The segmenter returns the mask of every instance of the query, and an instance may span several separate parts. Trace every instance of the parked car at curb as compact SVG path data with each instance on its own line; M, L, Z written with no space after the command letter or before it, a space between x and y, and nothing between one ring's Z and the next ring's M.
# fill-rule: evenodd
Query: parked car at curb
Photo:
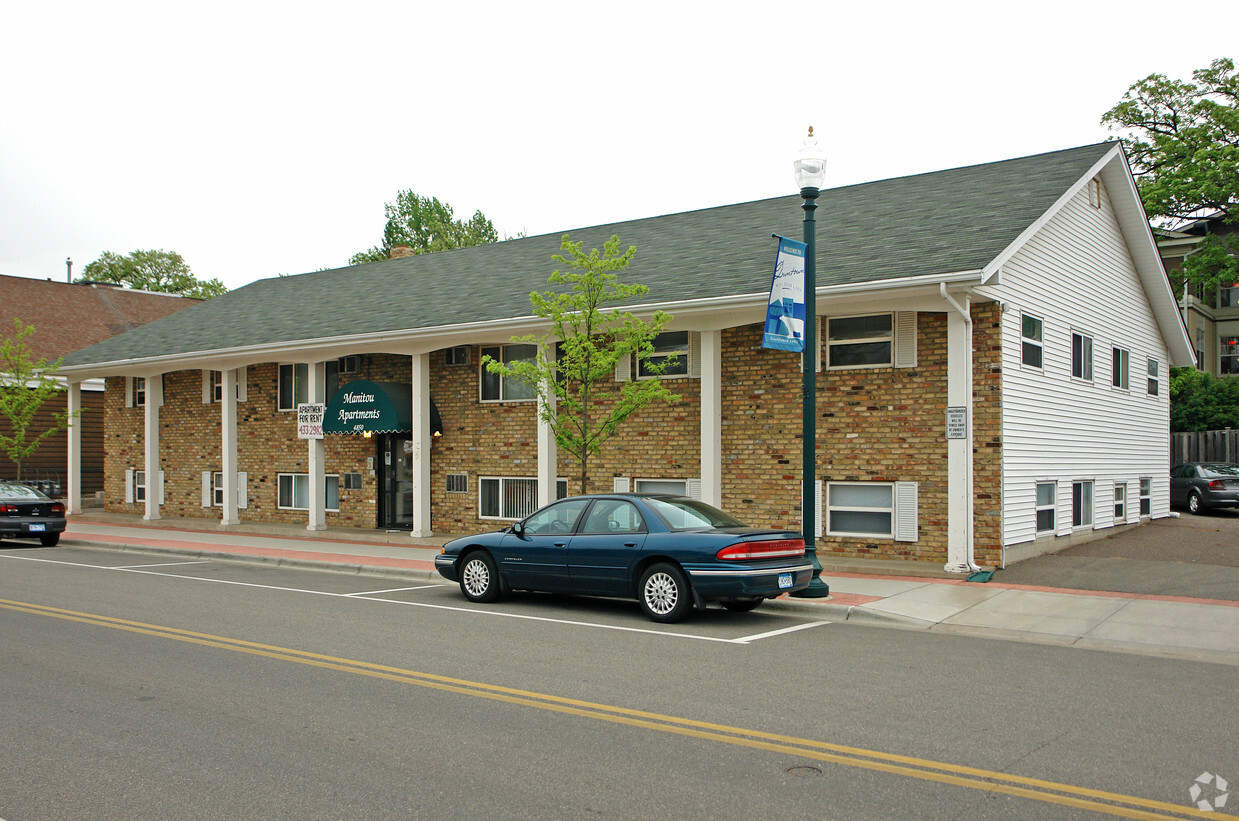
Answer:
M0 482L0 538L37 538L44 547L57 545L61 533L66 529L65 507L63 503L54 500L35 489L23 484L8 482Z
M687 497L656 494L598 494L560 499L503 530L460 538L447 543L435 561L436 570L448 580L458 582L464 596L472 602L492 602L511 590L547 591L636 599L648 618L666 624L682 620L694 608L715 600L731 611L751 611L765 599L806 588L812 577L812 566L805 556L805 543L799 532L748 527L717 508Z
M1193 514L1198 514L1209 508L1220 507L1239 507L1239 464L1211 462L1207 463L1194 462L1181 464L1170 471L1170 505L1185 507Z

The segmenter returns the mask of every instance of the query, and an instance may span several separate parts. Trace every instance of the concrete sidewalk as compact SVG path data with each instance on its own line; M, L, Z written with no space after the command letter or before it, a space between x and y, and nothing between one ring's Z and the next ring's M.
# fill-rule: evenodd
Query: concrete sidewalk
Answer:
M920 567L921 578L864 572L823 571L832 595L822 600L781 598L766 605L821 619L1036 642L1239 665L1239 602L1157 595L1074 590L997 582L971 583ZM183 523L141 524L87 514L73 517L62 540L63 545L151 552L388 576L449 584L434 571L433 560L443 539L412 540L408 533L374 533L359 541L356 530L310 534L290 527L264 526L249 532L190 529Z

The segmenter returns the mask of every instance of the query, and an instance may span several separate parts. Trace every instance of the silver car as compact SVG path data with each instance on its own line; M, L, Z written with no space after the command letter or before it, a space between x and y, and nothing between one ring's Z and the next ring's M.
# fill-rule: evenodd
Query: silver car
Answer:
M1170 471L1170 505L1185 507L1193 514L1198 514L1207 508L1220 507L1239 507L1239 464L1231 463L1192 463L1181 464Z

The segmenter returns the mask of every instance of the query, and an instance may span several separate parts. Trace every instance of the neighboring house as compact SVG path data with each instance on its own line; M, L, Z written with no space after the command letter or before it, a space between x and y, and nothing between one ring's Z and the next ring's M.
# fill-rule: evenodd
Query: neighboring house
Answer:
M1168 512L1168 366L1191 363L1192 350L1120 145L1105 143L1029 157L822 191L818 204L818 302L821 336L807 360L818 369L819 554L941 562L953 571L1012 561ZM111 510L217 519L222 526L251 521L456 533L504 525L566 491L575 464L558 453L527 387L487 373L481 356L510 360L533 355L512 336L546 329L529 311L529 291L545 288L561 233L257 282L67 357L69 379L106 378L107 498ZM775 251L771 234L801 235L801 198L791 196L574 230L570 238L596 248L614 233L638 252L625 278L651 288L634 311L668 310L674 317L657 350L679 356L675 369L648 378L639 363L623 362L613 379L664 378L684 401L636 413L591 463L591 490L679 491L705 499L758 526L800 527L801 356L760 347ZM308 400L328 403L324 440L298 440L296 406ZM947 407L969 422L946 438Z
M1219 216L1195 220L1174 230L1155 229L1159 250L1166 268L1174 283L1180 307L1195 353L1195 366L1213 375L1239 374L1239 283L1222 284L1214 293L1202 294L1199 287L1183 282L1182 277L1176 275L1185 258L1191 254L1204 236L1211 233L1230 234L1237 230L1235 226L1224 224Z
M180 310L199 301L171 295L129 290L111 284L71 284L46 280L0 275L0 336L12 337L14 318L36 329L26 341L34 360L44 359L50 362L69 353ZM91 495L103 490L104 451L103 442L103 380L88 380L82 384L82 492ZM23 462L21 479L51 485L52 491L65 492L68 473L65 432L60 432L45 440L30 458ZM52 426L54 413L65 409L63 405L51 401L41 408L34 426L40 431ZM0 454L0 479L16 479L17 468L4 454ZM0 430L8 431L7 420L0 419Z

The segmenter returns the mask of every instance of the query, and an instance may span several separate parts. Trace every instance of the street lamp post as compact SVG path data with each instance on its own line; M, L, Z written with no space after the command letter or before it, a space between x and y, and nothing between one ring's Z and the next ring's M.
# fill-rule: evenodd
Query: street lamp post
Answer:
M791 595L806 598L821 598L829 595L829 586L819 578L822 568L816 554L816 390L816 226L814 214L820 190L825 180L826 161L810 126L808 136L794 163L796 181L803 199L803 240L805 244L805 313L804 332L805 348L802 361L803 386L802 435L802 528L807 554L813 566L813 579L808 587Z

